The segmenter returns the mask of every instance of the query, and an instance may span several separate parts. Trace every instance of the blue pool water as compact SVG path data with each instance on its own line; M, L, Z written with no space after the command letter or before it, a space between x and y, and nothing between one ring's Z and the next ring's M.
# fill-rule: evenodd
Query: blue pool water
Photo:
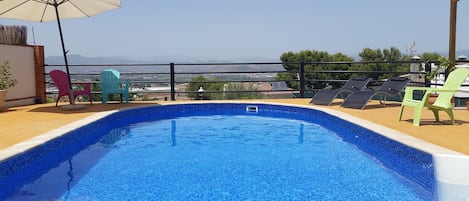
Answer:
M256 113L246 112L247 104L211 104L191 105L153 107L126 111L116 114L71 133L44 149L33 150L31 154L21 156L0 164L2 168L14 164L21 167L16 170L4 171L0 180L0 185L18 183L8 195L3 194L7 200L236 200L433 200L433 188L431 156L387 139L372 132L318 111L303 108L269 105L255 105L260 110Z

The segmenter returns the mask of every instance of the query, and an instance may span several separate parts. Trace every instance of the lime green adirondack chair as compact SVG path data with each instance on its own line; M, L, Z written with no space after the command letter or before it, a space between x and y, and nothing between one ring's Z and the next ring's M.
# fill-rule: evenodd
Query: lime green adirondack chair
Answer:
M125 98L125 102L128 103L129 99L129 85L130 85L128 81L122 81L120 78L120 72L116 70L111 69L107 69L107 70L102 71L100 75L101 79L102 101L103 104L106 104L109 94L120 94L121 96L121 103L122 101L122 96L123 94Z
M462 84L469 75L469 69L465 68L458 68L451 72L445 82L442 88L416 87L406 87L405 92L404 98L402 102L399 117L399 121L401 121L404 107L413 107L414 109L413 126L419 126L420 124L421 114L424 107L428 107L433 112L436 121L439 121L439 111L442 110L448 114L451 119L453 124L455 124L452 105L451 100ZM413 100L413 92L418 90L425 91L425 93L422 100ZM435 92L439 93L438 97L433 104L428 103L428 99L430 94Z

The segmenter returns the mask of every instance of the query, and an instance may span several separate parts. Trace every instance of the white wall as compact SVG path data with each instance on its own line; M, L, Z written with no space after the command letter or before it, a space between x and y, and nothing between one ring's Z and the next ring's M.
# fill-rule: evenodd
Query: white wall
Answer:
M30 46L8 45L0 44L0 62L8 61L11 68L12 76L19 82L16 86L8 89L6 99L7 100L6 105L7 107L23 105L33 104L36 96L35 76L34 63L34 48ZM7 101L10 100L14 100L15 99L21 99L23 100Z

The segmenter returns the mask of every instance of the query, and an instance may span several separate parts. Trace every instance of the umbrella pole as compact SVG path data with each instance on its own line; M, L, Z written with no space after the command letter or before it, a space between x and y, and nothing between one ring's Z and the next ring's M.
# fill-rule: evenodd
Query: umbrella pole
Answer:
M67 75L68 80L69 84L70 96L70 104L74 104L74 97L71 80L69 69L68 61L67 57L67 53L65 47L62 30L61 25L58 8L58 4L55 0L54 2L54 6L56 13L57 22L60 36L63 54L65 64Z
M54 0L54 4L58 26L61 42L62 48L65 64L67 75L69 83L69 87L70 91L69 90L70 96L70 105L69 105L62 107L62 109L67 110L81 110L86 108L85 105L75 105L74 102L75 97L74 97L71 80L69 69L69 67L67 57L67 53L65 49L65 46L62 31L59 14L58 7L59 5L56 0Z
M459 0L451 0L450 7L450 22L449 41L449 52L448 56L451 64L454 65L455 65L456 57L456 31L457 11L457 4ZM446 79L449 73L446 69L445 71L445 77Z

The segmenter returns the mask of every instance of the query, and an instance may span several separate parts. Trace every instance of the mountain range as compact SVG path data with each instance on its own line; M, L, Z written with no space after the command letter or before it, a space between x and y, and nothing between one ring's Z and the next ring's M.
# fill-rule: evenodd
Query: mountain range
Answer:
M258 71L284 71L285 69L279 64L260 65L256 64L250 64L232 65L220 65L218 64L231 63L243 63L280 62L279 59L259 58L245 58L241 59L237 58L225 59L203 58L177 55L158 56L147 58L114 57L88 57L80 55L68 55L67 58L69 65L86 65L70 68L73 73L96 73L108 68L112 68L124 72L145 72L162 73L169 72L169 63L176 63L175 71L186 72L195 72L199 71L208 72ZM53 69L57 69L57 65L64 65L64 60L63 56L49 56L44 59L47 65L46 70L48 72ZM186 64L216 64L214 65L188 65ZM159 64L145 66L141 64Z
M177 66L177 70L185 72L195 72L203 69L204 72L221 71L225 72L236 71L284 71L284 68L280 65L258 65L254 64L244 65L236 65L236 69L231 65L205 65L201 66L181 65L182 64L209 64L213 63L217 64L224 63L251 63L274 62L280 62L279 58L258 58L254 57L250 58L227 58L223 59L215 58L209 58L195 57L180 55L170 55L158 56L143 58L111 56L113 57L90 57L79 55L67 55L69 65L97 65L95 66L81 66L78 68L73 68L73 72L78 73L95 73L111 67L121 71L140 72L153 72L157 73L169 71L169 63L175 63ZM63 56L48 56L44 59L47 65L64 65L64 61ZM455 52L457 56L465 55L469 58L469 50L460 50ZM133 66L130 64L159 64L158 68L138 65ZM45 67L47 71L58 67L53 66ZM447 52L436 52L439 54L447 56ZM123 64L129 65L131 66L118 66ZM360 60L358 56L355 60ZM110 66L102 66L104 65L112 65ZM168 64L167 67L163 64Z
M179 55L174 55L156 56L144 58L112 56L113 57L90 57L79 55L67 55L68 63L71 64L151 64L158 64L181 63L244 63L267 62L280 62L279 58L258 58L254 57L250 58L233 58L223 59L211 58L195 57ZM47 64L56 65L63 65L64 61L63 56L49 56L45 58Z
M194 57L182 55L168 55L148 57L145 58L117 56L105 57L90 57L79 55L69 55L67 56L69 64L78 64L82 65L97 64L159 64L180 63L178 64L187 63L245 63L268 62L280 62L279 58L260 58L256 57L248 58L223 58L225 59L202 57ZM45 58L46 64L53 65L63 65L64 61L63 56L48 56ZM456 56L464 55L469 57L469 50L456 50ZM447 56L449 54L446 52L436 52L441 55ZM360 58L357 53L357 55L353 57L357 62Z

